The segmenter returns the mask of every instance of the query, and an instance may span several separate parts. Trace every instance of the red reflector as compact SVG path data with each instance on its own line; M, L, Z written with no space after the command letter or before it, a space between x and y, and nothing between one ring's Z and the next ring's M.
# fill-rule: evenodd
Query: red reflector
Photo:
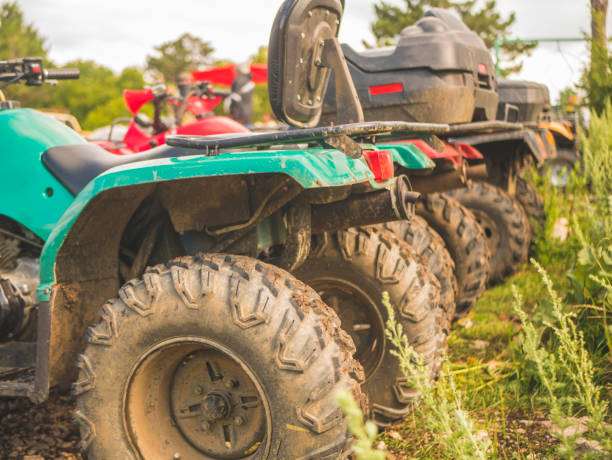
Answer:
M376 95L396 93L403 92L403 85L400 81L399 83L395 83L380 85L370 86L369 91L371 95Z
M487 74L487 66L485 64L481 63L478 66L478 72L481 74Z
M40 73L40 67L38 66L32 66L32 69L33 73L37 74Z
M382 182L392 178L394 175L394 169L393 158L391 152L387 150L380 150L376 151L370 150L364 150L362 151L364 158L365 158L369 168L374 175L375 182Z

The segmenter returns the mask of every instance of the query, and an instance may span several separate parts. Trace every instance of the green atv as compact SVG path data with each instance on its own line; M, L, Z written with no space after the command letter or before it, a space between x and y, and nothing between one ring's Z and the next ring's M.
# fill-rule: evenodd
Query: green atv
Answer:
M3 200L0 211L0 396L45 401L52 386L70 387L78 402L74 418L81 430L81 449L92 459L159 458L345 458L351 449L345 419L333 399L338 389L348 389L365 405L369 396L370 414L383 424L399 419L411 408L415 395L402 378L383 331L387 314L381 303L382 291L389 291L398 318L412 343L436 374L446 339L437 281L409 246L375 224L411 218L417 197L404 176L394 177L394 163L411 169L431 167L426 157L413 152L391 152L375 147L378 136L426 137L446 130L448 126L416 123L349 123L316 129L323 93L333 70L338 105L355 105L356 94L336 38L343 9L341 0L286 0L281 7L271 31L269 65L271 102L277 116L298 129L262 134L168 138L168 144L137 155L119 157L85 141L66 126L41 113L8 102L0 113L0 132L4 141L0 186ZM40 58L0 62L0 80L38 85L51 78L76 78L75 70L44 70ZM305 274L309 254L321 255L321 264ZM312 288L289 273L312 282Z

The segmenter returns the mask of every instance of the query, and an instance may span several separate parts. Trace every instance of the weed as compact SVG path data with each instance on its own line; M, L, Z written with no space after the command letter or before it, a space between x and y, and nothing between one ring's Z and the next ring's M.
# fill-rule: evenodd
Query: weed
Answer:
M423 358L410 345L407 338L403 332L401 324L396 321L394 311L389 302L388 295L383 295L383 302L388 311L388 316L386 333L389 340L397 349L391 351L399 360L400 367L409 385L419 394L420 400L415 410L422 419L426 429L437 436L436 442L449 458L460 459L486 459L490 450L490 443L487 437L479 436L469 415L462 406L462 395L455 383L452 373L448 371L448 366L444 366L436 385L431 384L430 370L424 365Z
M515 310L520 318L522 326L522 348L525 359L535 364L538 378L546 393L541 400L549 409L551 418L558 428L555 432L561 443L559 454L564 458L576 458L576 440L582 434L575 427L577 420L573 418L582 412L586 413L588 432L584 435L599 442L602 448L612 454L610 442L611 431L604 422L608 409L607 404L601 397L602 388L595 383L593 362L588 351L585 347L584 334L576 328L575 320L576 313L566 307L554 289L552 281L546 272L533 258L532 263L540 274L548 292L552 308L552 320L545 320L544 325L552 334L556 345L552 350L548 349L543 339L545 329L539 327L530 319L522 308L523 302L520 293L514 288Z
M364 417L361 410L351 394L348 390L343 390L336 395L336 400L343 411L347 419L350 432L354 435L355 439L352 446L354 454L357 460L385 460L386 456L385 452L374 448L373 445L376 439L378 429L374 423L370 421L364 422Z

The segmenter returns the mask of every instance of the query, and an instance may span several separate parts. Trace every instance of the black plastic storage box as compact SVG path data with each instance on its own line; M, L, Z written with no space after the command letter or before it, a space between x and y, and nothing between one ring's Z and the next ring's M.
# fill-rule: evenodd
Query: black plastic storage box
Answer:
M498 120L514 121L526 123L540 121L542 115L550 111L550 97L548 88L546 85L531 81L500 79L498 83L499 101L497 116Z
M495 119L498 104L497 85L494 65L484 42L462 22L447 10L435 8L430 10L415 25L405 28L401 33L397 46L367 50L359 54L346 44L342 47L363 108L366 121L400 121L442 123L454 124ZM329 124L336 118L333 82L330 83L324 102L322 123Z

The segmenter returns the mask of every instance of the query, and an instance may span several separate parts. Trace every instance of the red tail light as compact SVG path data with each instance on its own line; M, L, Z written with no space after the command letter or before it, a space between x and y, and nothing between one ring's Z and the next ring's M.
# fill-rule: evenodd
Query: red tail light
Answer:
M396 93L403 92L403 85L400 81L399 83L395 83L387 84L380 85L370 86L369 91L371 96L378 95Z
M365 158L369 168L374 175L375 182L383 182L390 179L394 176L394 169L393 158L391 152L387 150L380 150L376 151L370 150L364 150L362 151L364 158Z
M478 73L481 74L486 74L488 73L486 64L480 63L478 66Z

